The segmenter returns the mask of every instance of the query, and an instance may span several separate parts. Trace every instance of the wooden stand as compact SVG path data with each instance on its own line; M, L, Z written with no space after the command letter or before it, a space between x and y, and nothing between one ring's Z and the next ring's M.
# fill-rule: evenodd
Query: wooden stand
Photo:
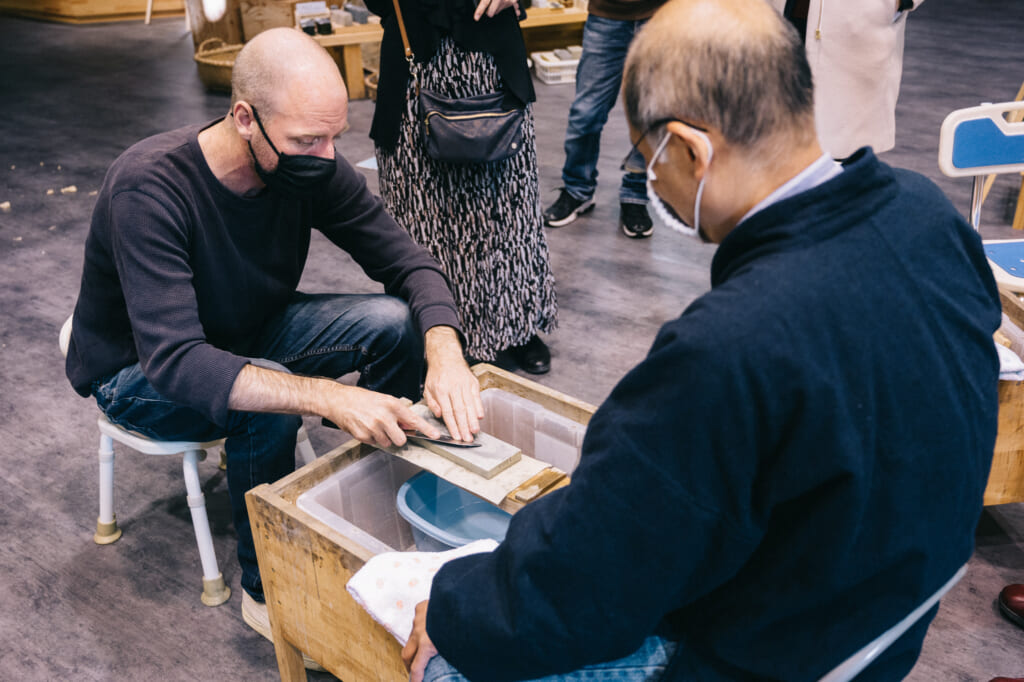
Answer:
M354 100L366 98L363 69L362 48L364 44L379 44L383 36L383 30L379 24L356 24L340 28L330 35L319 35L314 38L334 56L348 89L349 99Z
M1024 501L1024 382L999 381L999 406L998 431L992 464L983 502L985 506Z
M306 653L342 680L401 682L408 679L397 641L353 600L344 587L349 579L374 553L357 540L321 522L297 506L297 498L317 484L375 451L376 447L350 441L274 484L263 484L247 492L246 497L266 597L281 680L288 682L306 680L301 653ZM483 389L495 387L520 395L559 415L585 425L597 408L484 363L473 367ZM565 473L548 469L509 493L500 507L512 513L534 499L569 483Z
M1024 382L999 381L999 404L998 429L991 470L984 496L984 506L1024 501ZM1000 294L1003 311L1018 328L1024 329L1024 303L1017 294L1000 289Z

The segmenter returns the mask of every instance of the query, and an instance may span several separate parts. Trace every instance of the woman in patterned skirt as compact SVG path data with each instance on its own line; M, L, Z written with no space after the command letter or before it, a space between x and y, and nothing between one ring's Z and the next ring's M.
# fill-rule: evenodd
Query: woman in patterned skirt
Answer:
M448 275L467 337L467 355L480 360L492 360L505 349L525 372L547 373L551 356L537 332L549 332L555 327L557 306L540 211L534 124L530 102L535 99L515 4L509 0L482 0L479 8L469 0L401 0L402 15L418 66L420 87L454 98L504 90L507 104L526 105L522 149L503 161L478 164L452 164L428 157L417 112L416 84L410 76L391 0L367 0L371 10L381 15L384 28L376 110L370 134L376 145L380 192L388 212L437 258Z

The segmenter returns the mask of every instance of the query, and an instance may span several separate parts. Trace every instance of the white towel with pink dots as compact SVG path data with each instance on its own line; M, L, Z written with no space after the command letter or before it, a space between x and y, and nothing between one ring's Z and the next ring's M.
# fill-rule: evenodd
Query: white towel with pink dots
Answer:
M433 576L445 562L464 556L493 551L499 544L491 538L472 542L464 546L443 552L386 552L373 557L346 583L347 590L360 605L404 646L411 634L416 604L428 599Z

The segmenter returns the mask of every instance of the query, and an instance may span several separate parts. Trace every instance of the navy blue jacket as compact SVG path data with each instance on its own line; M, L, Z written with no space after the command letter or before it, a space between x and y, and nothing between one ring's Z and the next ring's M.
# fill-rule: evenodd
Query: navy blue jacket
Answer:
M839 176L816 188L771 206L739 225L722 243L712 263L712 289L661 329L646 359L626 375L593 417L571 485L539 500L514 515L507 537L494 553L459 559L445 566L434 579L426 628L441 654L471 679L493 682L538 677L628 655L652 632L679 640L665 680L816 679L916 608L970 558L996 433L998 361L991 336L1001 322L997 292L977 236L933 184L918 174L891 169L862 149ZM870 667L872 680L902 679L916 660L932 612Z

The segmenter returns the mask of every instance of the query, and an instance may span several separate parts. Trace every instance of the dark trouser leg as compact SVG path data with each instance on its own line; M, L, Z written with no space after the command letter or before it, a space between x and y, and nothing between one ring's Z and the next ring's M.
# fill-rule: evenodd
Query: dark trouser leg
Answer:
M294 457L296 434L302 423L300 416L263 413L231 412L225 449L227 456L227 477L234 525L238 538L237 556L242 570L241 586L258 601L263 601L263 591L252 533L244 497L246 492L257 485L276 481L294 471L295 465Z
M383 295L297 294L282 314L268 322L263 333L246 345L245 354L278 362L297 374L336 378L353 371L360 372L359 385L368 389L411 399L419 399L423 372L423 340L413 321L407 305L399 299Z

